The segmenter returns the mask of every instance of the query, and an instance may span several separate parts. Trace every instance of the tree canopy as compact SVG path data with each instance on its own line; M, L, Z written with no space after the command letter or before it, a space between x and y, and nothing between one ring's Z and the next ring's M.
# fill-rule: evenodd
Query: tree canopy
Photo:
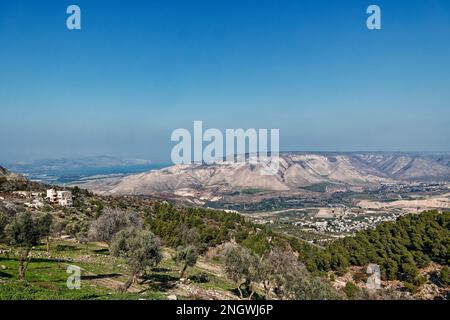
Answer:
M114 256L122 258L125 260L131 272L131 276L122 289L125 291L130 287L139 273L150 267L154 267L160 263L162 259L161 247L159 239L155 237L155 235L149 231L130 228L121 231L117 234L111 246L111 252Z

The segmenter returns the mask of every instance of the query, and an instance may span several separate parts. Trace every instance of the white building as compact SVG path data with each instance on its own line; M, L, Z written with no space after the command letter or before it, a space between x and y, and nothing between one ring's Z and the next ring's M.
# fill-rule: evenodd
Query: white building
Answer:
M48 188L47 193L46 199L50 201L51 202L56 202L57 200L57 194L55 190L53 189L49 189Z
M53 203L57 203L62 206L72 206L73 204L72 197L72 193L69 191L56 191L53 189L48 189L46 199Z
M73 203L72 198L72 193L69 191L57 191L57 194L58 204L62 206L72 206Z

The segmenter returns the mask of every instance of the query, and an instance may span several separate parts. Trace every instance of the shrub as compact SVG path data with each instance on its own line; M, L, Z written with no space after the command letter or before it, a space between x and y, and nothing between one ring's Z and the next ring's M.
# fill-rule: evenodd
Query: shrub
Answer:
M358 294L360 290L353 282L347 282L343 290L347 297L351 299L355 298Z

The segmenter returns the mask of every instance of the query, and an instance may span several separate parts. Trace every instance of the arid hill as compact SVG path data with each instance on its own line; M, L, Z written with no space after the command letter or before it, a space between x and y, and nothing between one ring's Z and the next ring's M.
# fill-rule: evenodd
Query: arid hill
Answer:
M104 179L88 182L82 186L101 194L138 195L147 195L157 192L176 193L189 196L196 194L204 194L208 197L237 191L264 191L281 193L285 192L294 193L301 189L320 186L329 190L340 190L376 187L383 183L435 181L450 181L450 169L449 165L450 154L419 154L378 152L342 153L306 153L291 152L281 154L279 169L274 175L264 175L265 164L235 163L224 162L219 164L205 165L206 164L178 165L165 169L113 179Z

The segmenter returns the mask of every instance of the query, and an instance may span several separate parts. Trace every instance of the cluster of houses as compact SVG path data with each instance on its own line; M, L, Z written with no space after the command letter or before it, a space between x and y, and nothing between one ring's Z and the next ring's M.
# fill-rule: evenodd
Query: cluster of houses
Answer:
M41 193L37 192L19 191L14 192L15 194L25 198L31 198L31 200L23 204L30 208L34 208L38 209L45 206L45 201L65 207L69 207L73 205L73 200L71 191L63 190L48 189L46 192L46 196L45 199L42 198Z
M308 228L317 231L326 233L349 234L359 231L375 227L377 225L383 222L390 221L395 221L399 217L406 214L405 212L384 212L376 215L372 215L352 213L346 213L345 217L322 219L316 220L312 222L306 221L295 222L294 225Z

